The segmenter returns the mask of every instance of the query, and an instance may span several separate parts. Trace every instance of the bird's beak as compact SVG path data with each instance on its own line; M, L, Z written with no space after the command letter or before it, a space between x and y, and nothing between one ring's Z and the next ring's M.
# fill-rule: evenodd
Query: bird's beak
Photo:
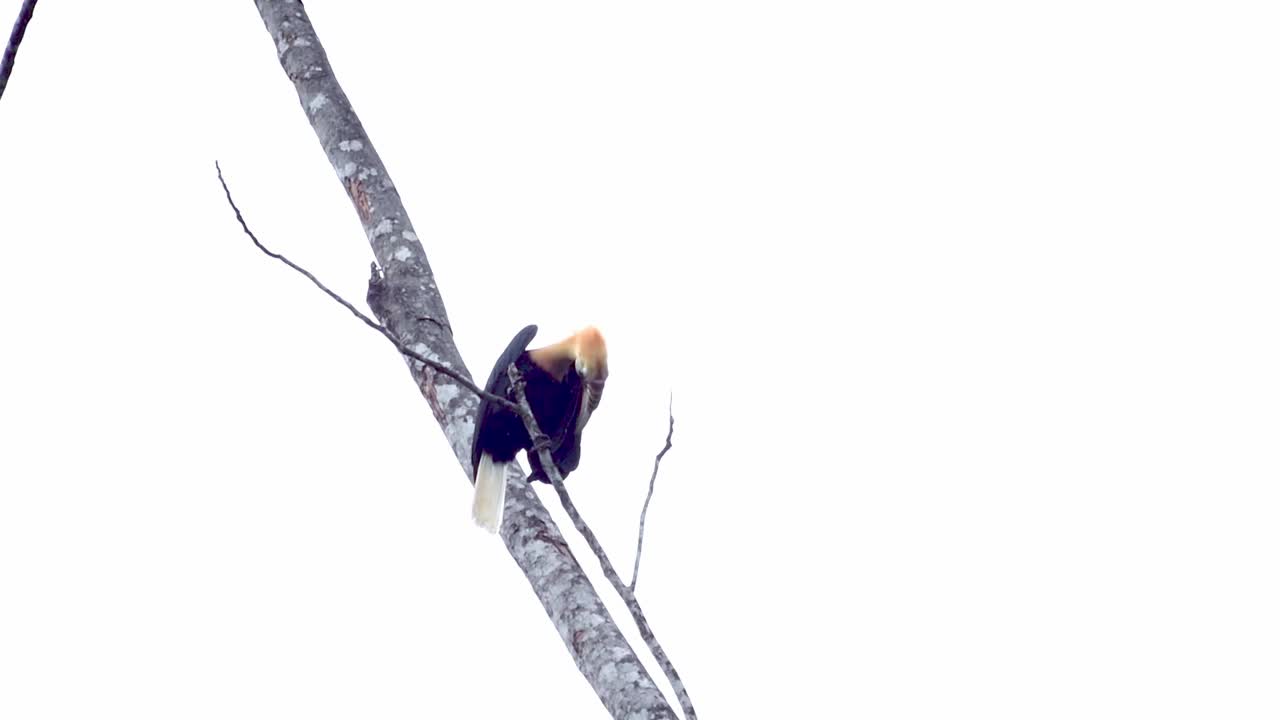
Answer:
M606 379L608 374L607 369L592 365L585 362L580 358L575 360L575 369L581 377L589 379L594 382L602 382Z

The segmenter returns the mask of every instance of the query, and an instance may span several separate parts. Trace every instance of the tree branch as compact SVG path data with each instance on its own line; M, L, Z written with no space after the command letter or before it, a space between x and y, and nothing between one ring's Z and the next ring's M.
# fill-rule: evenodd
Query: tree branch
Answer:
M336 78L302 3L285 0L255 0L287 77L293 84L305 114L358 215L383 275L373 310L381 325L399 340L401 345L470 379L452 337L447 312L429 264L396 189ZM676 717L615 623L548 513L513 462L509 467L501 536L560 635L574 662L613 717L658 720ZM409 361L410 372L433 412L467 478L471 478L470 448L479 400L453 377L416 359Z
M281 262L304 276L332 299L344 307L368 326L381 334L397 348L402 354L420 362L451 378L476 395L517 413L521 413L521 408L507 399L482 390L467 378L448 367L407 347L383 325L365 315L351 303L323 284L314 274L280 254L269 249L260 241L248 226L232 196L222 174L219 163L214 162L220 184L242 230L263 253Z
M669 427L664 446L656 456L647 494L639 519L638 536L632 578L628 588L633 592L636 586L640 564L646 516L649 505L653 495L660 463L665 454L671 449L674 426L674 418L672 410L672 399L669 394Z
M696 720L696 714L686 689L674 666L657 640L632 590L624 584L597 538L573 504L558 468L550 452L546 437L538 426L525 393L525 381L513 362L507 370L515 397L522 410L520 415L535 446L529 451L537 451L544 472L555 490L565 510L598 559L604 574L628 608L642 637L670 682L684 713L686 720Z
M534 443L533 451L538 452L544 467L549 463L553 469L547 473L565 509L598 558L607 577L627 604L642 634L680 696L680 700L688 720L697 720L678 675L653 634L642 611L634 597L635 575L638 571L640 546L638 542L636 563L632 581L624 593L621 580L596 536L581 517L567 492L560 474L548 450L548 439L539 427L525 396L525 382L513 364L507 370L519 402L515 403L477 388L464 378L460 378L461 384L480 396L499 403L521 417ZM391 342L404 354L453 377L453 372L403 346L386 328L366 316L346 300L323 284L308 270L264 246L248 226L235 202L221 173L220 166L215 162L220 183L242 229L263 253L280 261L306 277L321 290ZM640 520L640 543L643 539L644 519L653 490L659 463L671 446L674 421L669 402L669 430L664 448L656 456L649 492Z
M3 55L0 59L0 95L2 97L14 65L17 51L24 37L26 29L32 17L37 0L25 0L16 19Z

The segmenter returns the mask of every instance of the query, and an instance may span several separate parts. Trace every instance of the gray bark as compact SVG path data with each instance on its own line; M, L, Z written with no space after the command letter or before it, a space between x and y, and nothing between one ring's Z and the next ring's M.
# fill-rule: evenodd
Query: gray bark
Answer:
M470 378L455 345L445 308L428 262L397 191L337 81L301 2L286 0L257 0L257 6L277 50L278 57L326 154L355 207L379 267L370 284L370 305L381 322L406 346ZM674 718L675 714L619 630L558 529L516 466L507 476L508 488L500 536L561 636L575 663L613 717L631 720ZM407 360L412 376L430 406L467 478L471 478L470 447L479 399L450 378L417 361Z
M670 681L684 712L686 720L696 720L696 714L687 691L674 666L657 640L631 588L624 584L595 535L576 508L567 492L563 479L549 451L545 437L538 425L525 393L525 381L514 363L507 370L514 396L521 408L521 416L548 479L553 486L566 512L577 529L587 542L601 563L603 573L626 604L636 623L641 635ZM673 430L673 415L670 426ZM655 479L657 466L655 462Z

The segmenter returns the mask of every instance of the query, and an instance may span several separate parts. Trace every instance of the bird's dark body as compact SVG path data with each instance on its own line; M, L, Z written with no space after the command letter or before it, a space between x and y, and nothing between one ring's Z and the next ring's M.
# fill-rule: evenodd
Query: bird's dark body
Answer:
M550 452L563 478L577 468L580 456L578 419L582 410L584 389L581 377L570 367L560 381L532 361L526 349L536 333L536 326L530 325L517 334L494 366L485 388L487 392L514 400L507 369L513 361L526 382L526 395L539 427L550 441ZM472 451L473 468L477 466L482 452L488 452L496 463L511 462L520 450L530 450L532 442L522 420L513 412L482 398L479 410ZM530 481L549 482L536 453L528 452L531 470Z

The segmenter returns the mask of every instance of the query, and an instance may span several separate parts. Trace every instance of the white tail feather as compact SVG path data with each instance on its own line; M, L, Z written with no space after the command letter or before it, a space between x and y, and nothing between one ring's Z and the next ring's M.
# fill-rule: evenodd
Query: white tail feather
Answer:
M477 469L472 512L473 518L477 524L492 533L497 532L501 522L505 498L506 482L505 484L506 463L495 463L491 455L487 453L482 453Z

